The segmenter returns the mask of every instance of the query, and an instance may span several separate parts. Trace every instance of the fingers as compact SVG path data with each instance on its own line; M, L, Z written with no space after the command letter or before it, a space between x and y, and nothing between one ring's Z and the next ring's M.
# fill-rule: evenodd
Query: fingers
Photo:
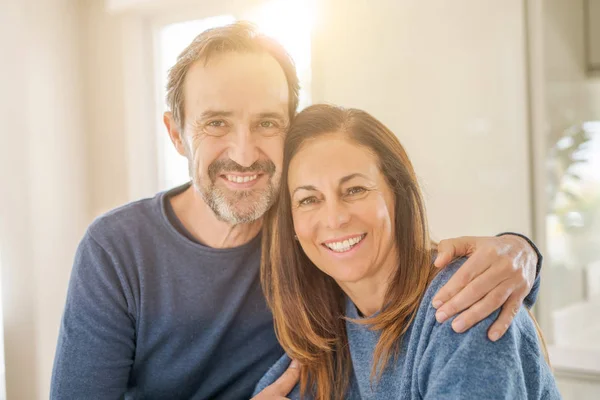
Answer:
M290 393L298 382L300 377L300 371L299 364L294 359L288 368L275 382L264 389L259 395L255 397L256 400L261 399L270 399L284 397Z
M454 258L462 256L467 256L471 254L475 248L476 238L472 237L459 237L461 238L448 239L440 241L437 247L437 255L434 264L438 269L444 267L454 259Z
M469 283L450 299L441 306L436 313L436 319L441 323L464 310L472 308L482 299L506 279L503 275L501 270L497 268L489 268ZM492 309L477 307L477 314L470 310L464 313L453 322L453 326L459 326L464 322L464 330L468 329L476 323L485 318L501 306L502 302ZM463 316L466 314L475 318L468 318L465 322ZM459 329L454 329L458 332L464 331Z
M517 290L513 292L505 303L499 316L492 326L488 329L488 338L494 342L501 338L506 332L520 309L527 291L523 286Z
M505 281L496 287L476 303L467 310L454 319L452 326L455 332L460 333L464 332L486 318L502 306L513 293L515 289L513 282Z
M470 283L473 280L484 271L490 267L487 255L477 252L467 260L441 289L437 292L432 301L433 307L439 310ZM448 307L444 308L443 312L445 316L444 320L451 317L461 310L454 303ZM440 311L440 317L443 317L442 313Z

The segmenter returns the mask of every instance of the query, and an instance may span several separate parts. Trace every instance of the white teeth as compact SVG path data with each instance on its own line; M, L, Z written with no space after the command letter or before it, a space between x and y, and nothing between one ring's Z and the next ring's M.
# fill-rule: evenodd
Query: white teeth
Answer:
M363 239L365 235L361 235L363 236L356 237L342 241L337 242L333 242L325 244L325 246L332 250L336 252L345 252L349 250L357 244Z
M226 175L227 180L228 180L235 183L244 183L252 181L256 179L258 175L246 176Z

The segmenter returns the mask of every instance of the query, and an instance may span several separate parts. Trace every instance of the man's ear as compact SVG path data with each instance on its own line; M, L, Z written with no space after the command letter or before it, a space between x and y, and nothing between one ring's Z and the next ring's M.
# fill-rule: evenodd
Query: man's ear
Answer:
M186 156L185 145L184 143L183 132L181 132L179 126L175 121L172 112L165 112L163 116L163 121L167 129L170 138L176 149L181 156Z

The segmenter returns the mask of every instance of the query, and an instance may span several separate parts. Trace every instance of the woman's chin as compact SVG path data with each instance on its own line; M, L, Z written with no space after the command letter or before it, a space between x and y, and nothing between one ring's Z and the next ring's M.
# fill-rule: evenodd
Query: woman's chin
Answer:
M338 265L327 268L324 272L334 279L337 283L354 284L360 281L365 278L367 272L358 267L353 267L347 264L348 265Z

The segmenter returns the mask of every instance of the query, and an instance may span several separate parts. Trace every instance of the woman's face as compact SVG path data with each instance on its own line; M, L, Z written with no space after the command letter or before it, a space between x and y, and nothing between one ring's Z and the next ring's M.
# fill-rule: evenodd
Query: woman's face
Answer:
M291 199L293 221L296 234L305 253L318 268L341 284L358 282L365 279L377 278L386 279L397 264L394 235L394 196L378 166L378 160L370 150L346 139L344 134L332 133L307 141L290 162L288 177L288 187Z

